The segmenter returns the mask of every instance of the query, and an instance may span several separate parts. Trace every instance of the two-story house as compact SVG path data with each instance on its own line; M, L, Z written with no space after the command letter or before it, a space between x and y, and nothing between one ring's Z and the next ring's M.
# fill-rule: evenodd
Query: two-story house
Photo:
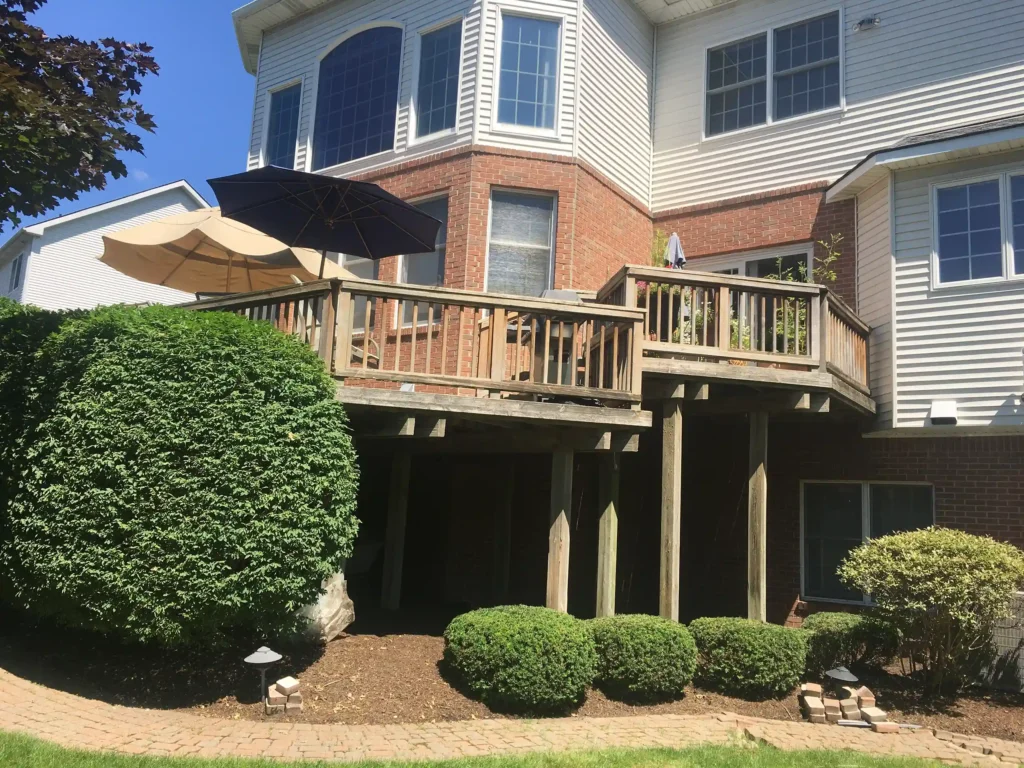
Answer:
M618 610L658 610L668 614L750 613L792 621L819 604L864 602L839 583L834 570L849 549L872 535L936 523L1024 543L1024 5L1003 0L845 0L255 0L233 13L243 64L256 77L249 168L267 164L375 181L444 221L436 253L365 262L342 257L354 273L395 283L537 297L549 289L601 290L627 264L650 265L654 233L679 234L690 271L717 273L735 293L712 293L705 283L654 293L643 274L623 290L627 306L645 308L643 365L642 408L660 412L638 447L607 464L576 453L572 487L573 559L547 530L548 499L563 476L534 454L551 450L547 441L513 459L471 450L441 456L424 450L413 466L404 553L372 511L389 472L368 460L364 476L364 535L382 539L407 567L396 591L405 599L544 601L544 558L552 566L567 569L569 609L587 615L601 596L609 556ZM861 360L852 354L871 406L825 418L808 417L808 401L768 420L769 386L786 380L788 364L742 369L761 377L730 412L728 385L708 400L703 378L719 376L706 362L680 378L693 396L664 388L670 372L657 356L686 338L708 350L709 296L725 296L717 317L733 316L733 347L750 366L765 365L769 353L830 355L857 336L858 323L817 338L818 293L793 309L752 293L781 270L828 283L871 329ZM602 516L609 466L614 467L622 523L609 533ZM841 236L833 281L819 271L834 236ZM356 303L357 332L369 339L370 308ZM720 343L729 346L729 322L717 325ZM493 468L515 466L515 485L508 479ZM822 373L842 367L822 357Z

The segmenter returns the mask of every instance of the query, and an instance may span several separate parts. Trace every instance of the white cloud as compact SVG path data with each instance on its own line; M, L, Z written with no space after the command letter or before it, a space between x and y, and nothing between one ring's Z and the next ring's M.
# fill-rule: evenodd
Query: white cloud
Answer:
M150 176L145 170L138 168L132 170L132 176L135 180L140 181L145 181L149 180Z

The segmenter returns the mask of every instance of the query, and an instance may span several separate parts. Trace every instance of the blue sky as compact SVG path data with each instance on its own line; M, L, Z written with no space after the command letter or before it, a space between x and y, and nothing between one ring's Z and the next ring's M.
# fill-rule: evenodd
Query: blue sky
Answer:
M154 55L160 67L159 77L145 77L140 100L157 122L156 134L141 133L146 156L126 152L124 159L129 170L128 178L109 180L106 189L83 194L76 201L63 201L57 210L42 218L68 213L185 177L208 201L215 202L205 179L244 170L255 81L243 68L231 21L231 11L246 0L50 0L31 20L49 35L70 34L89 41L108 36L132 42L147 42L154 46ZM0 236L2 242L16 229L8 227Z

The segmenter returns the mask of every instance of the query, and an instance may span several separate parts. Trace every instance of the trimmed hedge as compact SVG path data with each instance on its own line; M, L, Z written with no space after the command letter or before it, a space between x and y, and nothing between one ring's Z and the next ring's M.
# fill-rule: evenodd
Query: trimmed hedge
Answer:
M565 614L545 608L524 606L505 606L475 610L454 618L445 631L444 662L467 689L494 710L528 714L543 714L564 712L581 704L594 677L596 658L593 639L585 623Z
M698 650L696 679L702 687L746 698L759 699L778 697L788 694L796 686L804 672L806 663L805 632L747 619L731 618L699 618L688 625Z
M879 664L887 663L895 657L898 647L898 635L890 625L870 615L836 612L815 613L804 620L803 629L807 631L807 671L809 675L820 677L825 671L840 666L849 666L860 663Z
M219 641L227 632L276 637L300 628L294 611L319 597L322 581L342 567L358 528L354 513L357 471L346 419L321 362L308 347L266 325L223 313L200 313L165 307L134 308L120 306L100 309L61 324L33 357L28 418L34 422L24 462L29 469L10 504L9 535L1 557L22 606L73 626L110 633L129 640L167 644Z
M681 697L685 687L692 680L695 669L697 649L692 637L684 625L660 617L648 615L620 615L588 621L593 636L598 658L596 683L609 697L641 701L669 700Z

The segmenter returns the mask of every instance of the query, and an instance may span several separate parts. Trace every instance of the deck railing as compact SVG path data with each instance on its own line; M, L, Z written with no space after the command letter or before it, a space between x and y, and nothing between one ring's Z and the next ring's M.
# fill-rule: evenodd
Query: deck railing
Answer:
M319 281L280 289L203 300L184 305L190 309L232 311L255 320L264 320L312 345L339 379L428 384L468 394L499 396L503 393L588 399L635 404L640 402L641 380L639 338L643 330L644 311L600 304L587 304L364 280L347 279Z
M870 329L834 294L821 285L703 272L627 265L599 292L597 302L644 309L643 351L652 356L667 355L738 364L829 371L864 392L868 392L867 341Z

